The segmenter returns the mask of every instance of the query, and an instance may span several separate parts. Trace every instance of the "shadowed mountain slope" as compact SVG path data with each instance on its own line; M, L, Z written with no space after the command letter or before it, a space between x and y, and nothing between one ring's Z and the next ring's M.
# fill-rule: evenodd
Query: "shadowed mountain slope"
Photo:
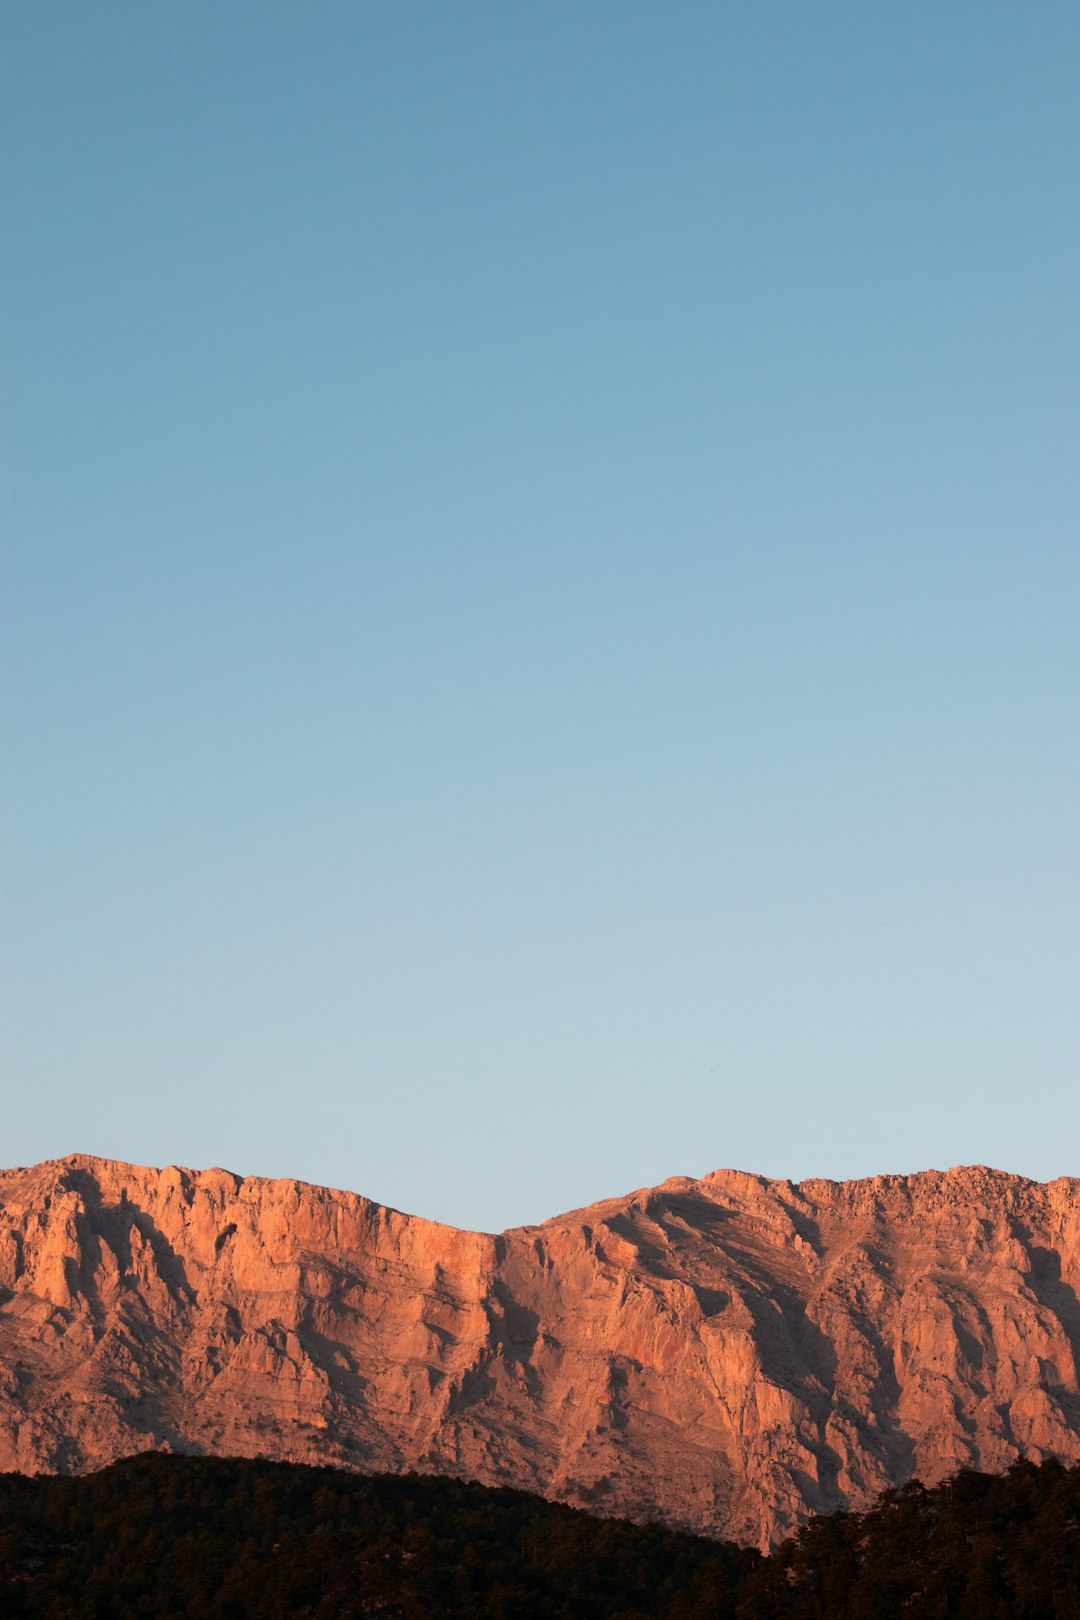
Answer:
M417 1469L519 1487L592 1509L766 1546L810 1514L868 1506L881 1490L916 1476L931 1484L962 1468L1002 1471L1018 1456L1080 1461L1080 1183L1064 1179L1043 1185L982 1168L799 1186L734 1172L684 1179L496 1236L464 1232L390 1211L351 1193L211 1171L153 1170L79 1156L0 1174L0 1470L78 1473L149 1448L336 1464L365 1471Z

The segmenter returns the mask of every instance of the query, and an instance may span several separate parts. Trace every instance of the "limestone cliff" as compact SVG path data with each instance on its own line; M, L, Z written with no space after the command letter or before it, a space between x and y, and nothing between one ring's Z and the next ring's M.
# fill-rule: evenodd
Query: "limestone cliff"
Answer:
M315 1461L368 1471L417 1468L521 1487L602 1511L766 1545L809 1514L868 1503L881 1489L916 1474L930 1484L962 1466L998 1471L1019 1455L1080 1461L1080 1182L1037 1183L983 1168L796 1185L729 1171L664 1185L496 1236L454 1230L317 1186L171 1168L159 1171L77 1156L0 1174L0 1470L81 1471L147 1447Z

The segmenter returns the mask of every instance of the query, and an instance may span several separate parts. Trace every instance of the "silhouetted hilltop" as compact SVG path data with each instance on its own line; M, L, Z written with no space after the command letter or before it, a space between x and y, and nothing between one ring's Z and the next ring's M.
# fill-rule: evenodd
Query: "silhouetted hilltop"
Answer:
M80 1478L0 1476L0 1614L19 1620L361 1620L707 1620L872 1620L912 1613L922 1620L1076 1620L1080 1612L1080 1468L1018 1463L1006 1476L963 1474L931 1491L914 1484L888 1494L869 1513L818 1518L771 1556L693 1536L606 1519L518 1492L434 1477L374 1476L260 1461L147 1455Z

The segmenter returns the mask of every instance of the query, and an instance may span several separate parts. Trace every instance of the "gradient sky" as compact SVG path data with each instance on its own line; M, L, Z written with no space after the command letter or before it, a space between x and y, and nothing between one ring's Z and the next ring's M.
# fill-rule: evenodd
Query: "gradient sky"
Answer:
M498 1228L666 1178L732 1165L780 1176L844 1176L982 1161L1041 1177L1080 1172L1080 98L1080 8L1073 3L475 4L54 3L3 8L3 443L0 1163L24 1163L73 1151L314 1179L456 1223Z

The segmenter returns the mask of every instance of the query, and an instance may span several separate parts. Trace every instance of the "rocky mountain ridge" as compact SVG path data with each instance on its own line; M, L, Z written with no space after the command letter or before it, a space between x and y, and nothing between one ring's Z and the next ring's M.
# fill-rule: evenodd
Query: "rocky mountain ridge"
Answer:
M417 1469L518 1486L596 1510L765 1545L813 1513L868 1505L881 1489L916 1476L931 1484L961 1467L1000 1471L1018 1456L1080 1461L1080 1181L1040 1183L982 1168L798 1185L732 1171L681 1179L498 1235L459 1231L323 1187L169 1167L161 1171L80 1156L0 1173L0 1470L79 1472L149 1448L323 1462L365 1471Z

